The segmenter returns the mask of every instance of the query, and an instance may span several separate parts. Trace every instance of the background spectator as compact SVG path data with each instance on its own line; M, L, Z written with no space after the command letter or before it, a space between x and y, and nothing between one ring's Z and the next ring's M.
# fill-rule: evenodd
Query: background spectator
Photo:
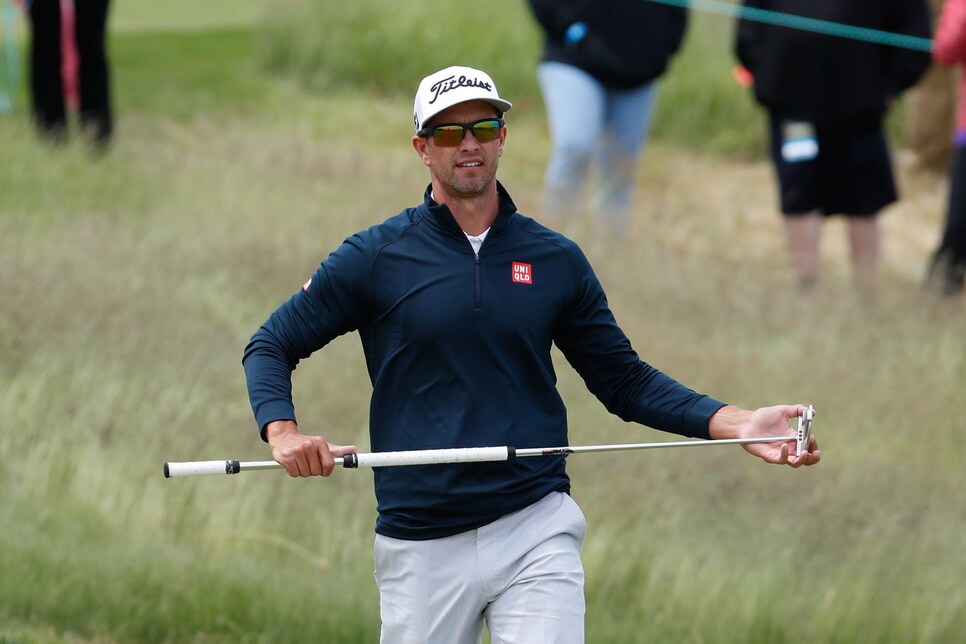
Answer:
M75 37L78 57L79 99L79 110L81 129L97 145L107 145L113 130L113 120L110 99L110 82L105 39L109 0L73 0ZM67 112L65 102L65 91L62 75L62 29L60 0L34 0L28 4L31 29L30 56L30 85L35 123L41 135L56 141L64 140L67 135Z
M877 282L880 239L878 211L898 198L887 141L881 123L891 101L919 80L931 61L927 53L743 20L739 20L736 47L738 59L753 74L755 99L769 111L771 152L778 179L788 247L799 282L807 287L817 282L819 271L819 246L823 216L840 215L848 216L850 249L857 285L865 292L873 291ZM745 6L845 24L928 38L932 34L929 7L924 0L745 0Z
M657 91L656 79L663 74L672 55L679 49L685 31L687 14L685 9L635 0L530 0L530 6L545 35L542 61L538 68L538 79L544 99L553 146L545 177L545 213L552 218L571 217L581 210L583 193L594 164L600 188L592 206L600 221L616 236L622 236L628 227L636 162L647 138Z
M904 97L904 135L905 145L914 155L913 159L916 169L942 174L948 171L953 148L951 135L955 125L956 97L955 70L942 65L932 63L921 79ZM943 0L929 0L933 22L938 22Z
M966 62L966 0L946 0L935 35L933 53L937 62L947 66L960 65L959 93L953 158L950 170L950 185L946 220L941 242L931 261L927 282L936 287L944 296L953 296L962 292L966 267L966 68L962 67Z

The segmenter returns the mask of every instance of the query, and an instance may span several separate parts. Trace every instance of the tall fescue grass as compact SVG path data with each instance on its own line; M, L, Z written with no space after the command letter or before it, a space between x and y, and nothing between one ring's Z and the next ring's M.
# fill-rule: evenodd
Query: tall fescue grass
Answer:
M513 119L544 115L542 101L535 77L542 45L541 35L526 2L517 0L495 0L482 7L466 6L455 12L428 0L400 3L384 0L359 0L348 5L322 0L309 0L275 7L260 33L260 58L268 70L287 75L313 91L324 92L333 87L353 86L373 92L410 96L419 79L446 64L462 64L486 69L496 80L501 92L514 99ZM684 45L660 83L660 96L653 124L654 138L695 149L748 158L761 154L762 119L747 90L735 84L730 73L735 62L730 53L734 25L728 19L692 12Z
M461 16L429 0L401 3L384 0L358 0L347 5L326 0L301 1L272 6L259 31L259 61L271 73L287 76L309 91L323 93L337 87L355 87L382 95L410 96L419 79L446 64L461 64L483 68L493 76L503 94L514 98L513 119L543 116L543 103L535 78L543 39L525 0L494 0L482 8L465 7ZM691 10L684 43L659 82L659 95L652 128L652 139L689 149L748 160L764 155L764 118L749 89L738 85L731 74L737 62L733 54L734 20ZM901 99L888 114L889 132L895 141L903 140Z
M333 79L323 92L302 93L290 80L264 76L252 30L215 28L196 31L122 32L113 37L120 121L115 149L96 161L80 143L50 149L33 140L24 110L0 119L0 476L0 642L370 642L378 640L378 599L372 575L373 504L370 472L337 472L328 480L294 480L275 472L164 481L160 469L165 460L268 458L249 411L239 358L251 333L345 236L416 203L428 178L409 146L411 88L381 89ZM577 232L593 258L617 317L644 358L696 388L744 406L794 400L814 403L824 455L820 466L796 471L763 465L736 447L575 456L568 465L590 528L586 546L587 642L946 642L959 640L966 612L964 524L962 385L966 380L962 303L939 303L920 294L918 283L942 216L942 187L929 178L902 174L905 200L887 212L882 292L877 303L853 297L841 222L830 222L823 248L823 287L803 295L790 283L768 166L699 154L658 139L647 152L638 179L637 217L624 250L599 246L590 229ZM294 377L302 426L366 450L368 383L357 337L348 335L300 366ZM523 211L540 217L540 180L549 145L539 112L514 120L500 176ZM661 439L662 435L609 417L561 359L558 372L576 444ZM712 127L691 114L693 130ZM407 50L388 57L406 66Z

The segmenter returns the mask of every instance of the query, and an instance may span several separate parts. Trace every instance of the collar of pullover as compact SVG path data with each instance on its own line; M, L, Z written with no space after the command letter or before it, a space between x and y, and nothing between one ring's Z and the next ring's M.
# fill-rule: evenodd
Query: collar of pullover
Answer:
M433 226L448 234L464 236L463 232L446 204L438 204L434 202L431 196L433 186L429 185L424 192L424 202L418 210ZM498 234L507 228L512 223L512 216L517 210L511 198L503 186L497 181L497 186L499 201L499 212L490 229L489 234Z

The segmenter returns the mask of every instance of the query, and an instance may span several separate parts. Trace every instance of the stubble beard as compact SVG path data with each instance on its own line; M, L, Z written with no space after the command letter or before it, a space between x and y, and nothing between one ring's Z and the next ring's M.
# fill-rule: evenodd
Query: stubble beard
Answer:
M451 176L449 181L445 183L446 189L456 196L465 197L471 197L480 195L484 193L492 183L495 177L497 169L497 163L488 168L484 174L478 179L461 179L457 177L455 172Z

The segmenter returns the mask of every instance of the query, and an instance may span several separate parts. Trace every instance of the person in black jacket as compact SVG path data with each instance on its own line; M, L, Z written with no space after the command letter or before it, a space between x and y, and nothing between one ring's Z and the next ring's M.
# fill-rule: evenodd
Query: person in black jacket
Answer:
M882 126L884 114L892 101L919 80L930 64L928 53L743 19L739 23L736 39L736 55L753 76L755 99L769 111L771 151L780 189L780 202L792 262L800 284L811 287L819 278L819 246L822 220L824 216L843 215L848 216L851 254L857 286L866 294L875 291L878 274L880 234L877 216L880 210L898 198L888 147ZM925 0L745 0L744 6L854 26L927 38L931 35L931 13Z
M299 430L292 398L292 372L298 363L346 332L359 331L372 387L369 435L373 452L500 446L530 448L568 445L567 412L557 389L551 348L556 345L608 410L626 420L697 438L775 437L774 441L745 445L746 450L768 462L796 467L818 463L821 455L814 438L799 456L789 449L789 419L804 414L805 405L779 405L748 412L693 391L641 360L616 322L599 281L577 244L520 213L495 175L508 138L504 115L511 107L485 72L467 67L449 67L423 79L415 96L413 148L431 175L421 203L350 237L327 257L300 290L274 312L252 337L243 358L251 402L262 438L270 444L272 456L292 476L329 476L336 457L356 450ZM580 553L587 523L571 496L564 454L504 461L376 468L375 576L381 596L382 642L479 643L485 622L494 642L577 644L583 642L584 582Z
M113 130L113 117L111 105L109 67L105 41L109 6L109 0L74 0L75 33L79 62L78 68L81 129L91 141L101 147L109 143ZM28 3L31 28L30 61L30 85L35 123L40 135L57 142L67 137L67 116L61 72L61 13L60 0L33 0Z
M943 5L936 29L932 52L936 62L942 65L958 67L957 105L955 130L952 138L954 151L948 172L949 182L946 205L945 221L939 243L930 260L926 278L926 288L944 297L953 298L961 296L966 278L966 0L947 0Z
M530 6L545 36L538 78L544 99L553 146L545 177L545 209L548 216L569 221L582 207L582 196L593 168L599 185L592 207L610 239L623 237L629 225L637 160L647 138L657 92L657 80L665 71L671 58L680 46L686 29L686 9L637 0L530 0Z

